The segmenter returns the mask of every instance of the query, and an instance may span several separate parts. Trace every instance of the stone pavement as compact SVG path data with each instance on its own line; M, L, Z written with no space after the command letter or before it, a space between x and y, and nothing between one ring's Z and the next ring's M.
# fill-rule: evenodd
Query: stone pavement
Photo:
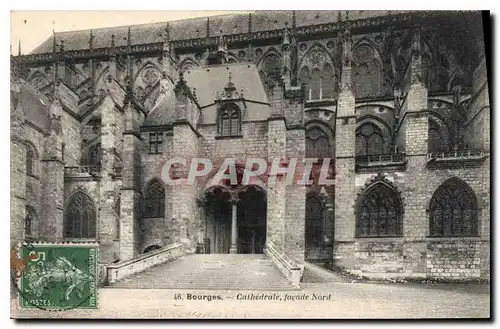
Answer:
M174 261L162 264L110 285L111 288L132 288L155 289L208 289L231 290L243 288L249 290L291 290L295 289L290 283L264 254L211 254L207 255L188 255Z
M74 310L62 312L50 312L33 310L18 312L15 301L11 305L11 316L17 318L29 317L60 318L219 318L332 318L338 319L375 318L393 319L398 318L486 318L490 315L489 285L437 285L346 283L331 282L327 283L308 283L299 291L238 291L216 290L146 289L129 289L109 288L99 289L99 310ZM266 300L246 300L252 295L269 298ZM176 300L175 296L182 298Z

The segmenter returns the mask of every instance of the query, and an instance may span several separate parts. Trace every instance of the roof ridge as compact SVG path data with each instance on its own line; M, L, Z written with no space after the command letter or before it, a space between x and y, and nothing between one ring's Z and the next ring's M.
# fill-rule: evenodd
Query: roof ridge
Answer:
M238 13L224 14L208 16L203 16L187 18L164 21L153 22L136 24L123 25L113 26L102 27L89 29L83 29L63 31L55 32L56 35L63 33L70 33L88 31L92 30L94 32L99 32L100 30L113 29L144 26L157 24L160 25L170 23L191 21L204 19L209 18L216 18L230 16L248 15L250 12L241 12L243 13ZM256 11L250 11L253 13Z

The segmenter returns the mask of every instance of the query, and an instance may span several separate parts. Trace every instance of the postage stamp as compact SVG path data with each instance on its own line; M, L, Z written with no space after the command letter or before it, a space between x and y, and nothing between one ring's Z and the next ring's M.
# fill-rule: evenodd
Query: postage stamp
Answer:
M25 266L19 277L19 302L21 308L63 309L86 308L97 309L97 279L98 249L97 245L73 244L58 244L44 243L42 244L31 244L23 245L20 249L20 257L24 262Z

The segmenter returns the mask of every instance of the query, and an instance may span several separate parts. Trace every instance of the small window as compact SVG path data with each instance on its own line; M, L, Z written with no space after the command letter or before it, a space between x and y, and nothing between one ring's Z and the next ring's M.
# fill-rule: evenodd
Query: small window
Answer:
M26 149L26 171L27 175L34 175L35 173L34 167L35 161L35 155L34 151L32 147L28 145Z
M228 104L219 109L218 131L219 135L224 137L231 136L241 136L241 113L238 107L234 104Z
M150 132L149 135L149 153L162 153L163 151L163 133L161 132Z

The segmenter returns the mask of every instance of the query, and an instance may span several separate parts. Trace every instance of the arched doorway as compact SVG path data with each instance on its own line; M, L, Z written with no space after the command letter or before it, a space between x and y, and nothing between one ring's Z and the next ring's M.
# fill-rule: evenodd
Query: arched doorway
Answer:
M256 186L239 186L235 187L217 186L211 188L205 192L205 238L204 240L206 253L219 253L223 254L232 253L242 253L246 254L263 253L266 241L267 227L267 208L265 192L260 188ZM233 231L233 223L236 223L236 229Z
M267 202L265 193L260 189L251 185L246 190L239 193L238 214L238 235L239 239L238 248L238 253L245 254L257 254L264 253L267 229Z

